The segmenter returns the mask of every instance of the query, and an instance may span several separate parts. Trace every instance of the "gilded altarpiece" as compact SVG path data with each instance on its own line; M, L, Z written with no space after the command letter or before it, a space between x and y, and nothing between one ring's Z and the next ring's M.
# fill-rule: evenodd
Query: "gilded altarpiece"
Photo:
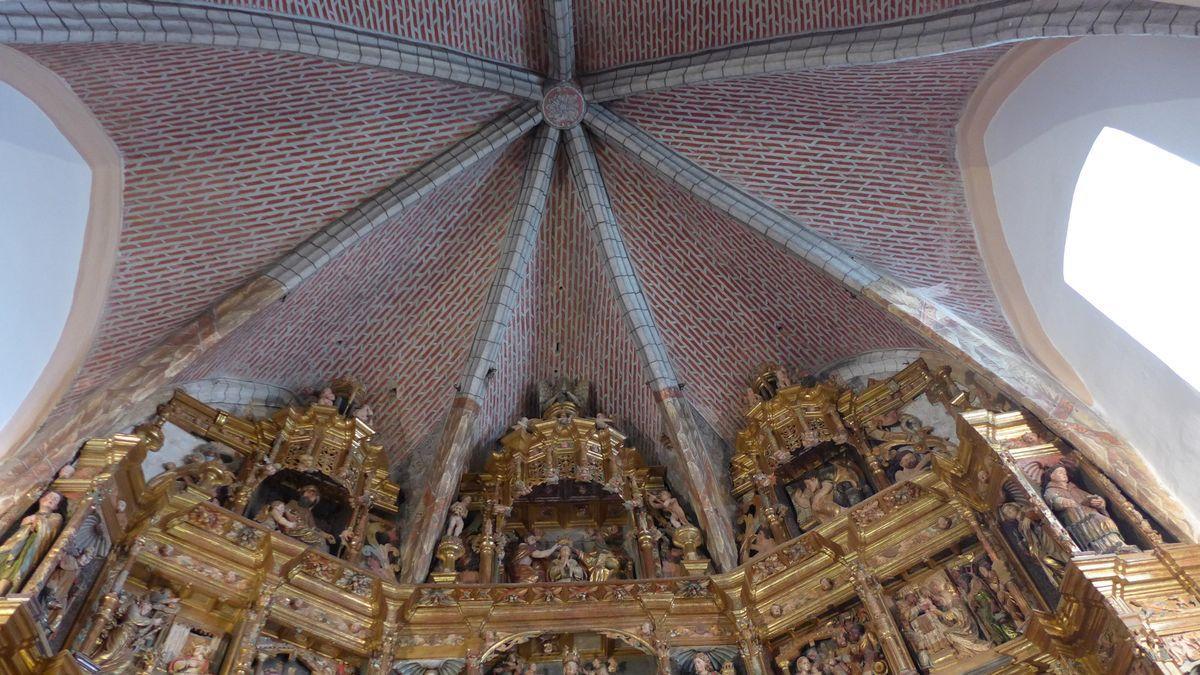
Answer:
M336 382L306 406L287 408L266 419L239 418L178 393L134 433L89 441L51 484L25 496L0 521L0 672L222 673L466 673L605 675L650 673L1062 673L1193 672L1200 660L1200 547L1174 539L1146 517L1109 478L980 378L931 356L887 377L850 386L833 378L789 377L781 368L765 369L748 386L746 426L737 439L729 487L737 501L741 565L727 573L714 574L685 495L675 495L663 470L649 465L611 420L562 397L508 430L481 471L463 476L441 539L427 555L437 559L427 584L397 582L400 499L354 383ZM143 472L168 428L194 436L195 448L157 473Z

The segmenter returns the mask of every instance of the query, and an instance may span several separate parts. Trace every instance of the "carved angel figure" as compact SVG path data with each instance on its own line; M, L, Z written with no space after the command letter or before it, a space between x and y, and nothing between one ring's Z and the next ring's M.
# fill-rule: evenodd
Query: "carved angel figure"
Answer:
M663 489L656 493L647 493L646 498L648 505L661 511L665 514L672 528L676 529L689 525L686 514L682 506L669 490Z
M450 513L445 534L446 538L456 538L460 536L463 530L471 501L471 497L468 494L452 504L450 508Z

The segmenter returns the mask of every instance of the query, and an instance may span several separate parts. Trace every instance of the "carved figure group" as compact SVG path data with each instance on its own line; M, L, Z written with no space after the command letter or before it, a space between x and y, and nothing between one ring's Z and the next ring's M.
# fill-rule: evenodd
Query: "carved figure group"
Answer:
M160 633L170 625L179 610L179 598L169 591L164 589L154 589L138 595L123 592L120 604L108 625L102 629L100 645L88 653L92 660L109 672L122 672L145 657L156 644Z
M930 667L949 659L963 659L991 648L991 643L981 638L971 615L947 580L938 572L920 585L912 587L903 592L896 601L897 613L905 632L917 655L919 666Z
M824 640L810 646L795 660L793 672L798 675L805 674L826 674L850 675L856 673L864 674L878 672L877 665L885 663L875 637L868 632L862 623L846 621L834 631L831 639Z
M320 490L312 484L301 487L299 498L285 503L281 500L272 501L260 510L256 520L271 529L277 530L309 545L323 546L335 543L337 539L317 526L312 510L320 500Z
M795 513L797 522L803 530L831 521L846 509L864 500L870 491L860 473L843 460L835 460L803 475L799 485L789 487L788 491Z
M679 501L673 496L669 490L663 489L655 493L647 493L646 502L650 507L660 510L665 516L672 529L676 529L690 525L687 515Z

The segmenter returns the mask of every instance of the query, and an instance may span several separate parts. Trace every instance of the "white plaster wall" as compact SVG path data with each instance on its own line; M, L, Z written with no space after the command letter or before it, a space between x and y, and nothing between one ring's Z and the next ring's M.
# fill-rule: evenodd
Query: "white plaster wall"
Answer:
M32 389L53 354L71 308L87 222L92 174L86 162L35 103L6 83L0 82L0 231L5 245L0 246L0 367L5 375L0 380L0 428L5 425Z
M1078 174L1096 136L1107 126L1125 131L1197 163L1200 158L1200 43L1170 38L1088 37L1053 55L1020 84L999 109L985 133L985 146L1003 232L1033 307L1047 335L1091 390L1100 413L1144 456L1166 484L1193 512L1200 512L1200 482L1193 479L1200 467L1200 394L1063 281L1062 262L1071 201ZM1177 298L1179 311L1196 311L1199 282L1190 288L1164 288L1159 291ZM1197 185L1197 215L1200 211L1200 189Z

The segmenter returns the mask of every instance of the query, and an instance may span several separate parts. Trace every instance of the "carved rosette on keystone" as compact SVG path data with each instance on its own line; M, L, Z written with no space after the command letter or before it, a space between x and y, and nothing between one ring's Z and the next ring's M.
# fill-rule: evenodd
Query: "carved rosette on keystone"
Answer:
M546 90L541 103L541 107L544 119L550 125L559 129L567 129L578 125L583 119L586 113L587 106L580 89L569 83L559 83Z

